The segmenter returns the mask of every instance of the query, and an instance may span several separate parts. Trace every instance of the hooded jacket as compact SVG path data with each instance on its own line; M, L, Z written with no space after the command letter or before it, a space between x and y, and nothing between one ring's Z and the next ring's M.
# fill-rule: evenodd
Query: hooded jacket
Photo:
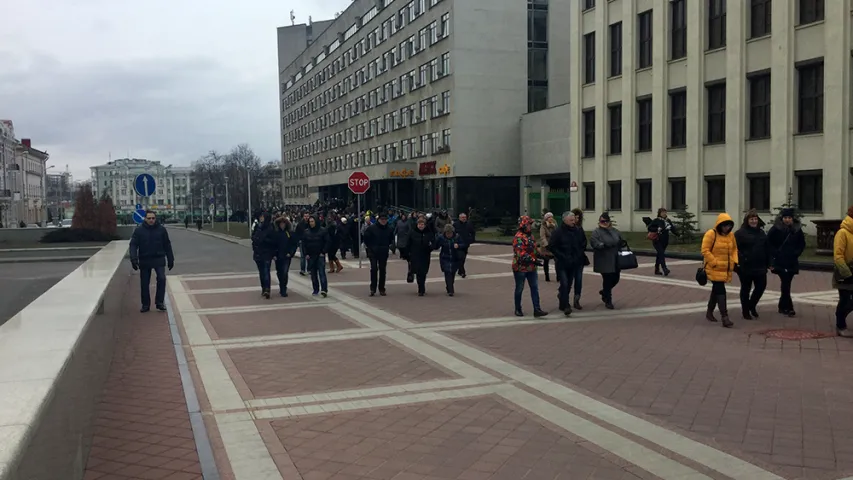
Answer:
M806 244L801 222L795 218L792 225L788 226L784 224L781 215L776 218L774 224L768 232L768 241L771 247L772 257L772 261L771 265L775 273L782 273L795 274L799 273L799 258L805 249Z
M297 250L298 240L292 230L289 220L280 218L277 218L274 224L274 229L277 242L277 255L278 260L283 260L289 256L291 259ZM282 220L285 224L281 225Z
M735 226L731 216L726 213L720 213L717 218L714 227L706 232L703 237L701 249L705 264L704 269L710 282L722 282L729 283L732 279L732 273L738 260L738 249L733 230L726 234L722 233L722 227L727 224Z
M315 225L312 229L310 226L304 230L301 239L302 247L305 255L308 256L313 257L324 254L328 251L329 245L329 238L327 230L320 226L319 220L315 216Z
M833 259L835 273L833 276L833 288L845 290L853 290L853 283L849 283L853 277L853 271L851 271L851 264L853 264L853 219L849 215L844 218L839 229L836 233L834 238ZM840 280L848 280L843 282Z
M759 226L755 227L749 226L748 220L753 215L750 213L745 216L742 225L735 233L736 244L738 253L738 261L739 271L745 274L752 275L765 275L770 266L771 252L766 233L762 230L760 226L762 222L759 217Z
M264 261L269 262L278 253L278 244L275 232L271 223L266 216L264 221L259 223L254 230L251 238L253 255L254 261Z

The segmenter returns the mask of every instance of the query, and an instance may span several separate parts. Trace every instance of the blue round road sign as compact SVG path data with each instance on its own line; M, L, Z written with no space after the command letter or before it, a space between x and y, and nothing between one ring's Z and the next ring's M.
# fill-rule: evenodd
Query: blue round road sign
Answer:
M133 217L133 219L136 224L141 224L144 220L146 215L146 211L143 209L138 209L134 212Z
M140 204L136 204L135 209L138 210L142 210L143 208L144 207Z
M134 183L134 188L137 194L142 197L148 197L152 195L156 190L156 183L154 178L151 174L144 173L137 176Z

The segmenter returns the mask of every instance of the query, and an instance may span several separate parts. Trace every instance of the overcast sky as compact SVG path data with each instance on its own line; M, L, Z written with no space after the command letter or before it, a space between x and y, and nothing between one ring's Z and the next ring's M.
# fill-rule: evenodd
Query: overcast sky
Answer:
M290 24L290 11L294 9L297 23L306 23L310 14L316 20L331 18L349 4L350 0L248 0L244 2L224 2L204 0L148 0L141 2L106 0L30 0L9 2L3 9L0 31L0 118L13 120L17 138L32 138L33 147L50 152L50 164L62 171L67 163L77 180L90 177L88 167L128 155L185 166L211 149L226 151L238 143L248 143L263 160L280 160L276 27Z

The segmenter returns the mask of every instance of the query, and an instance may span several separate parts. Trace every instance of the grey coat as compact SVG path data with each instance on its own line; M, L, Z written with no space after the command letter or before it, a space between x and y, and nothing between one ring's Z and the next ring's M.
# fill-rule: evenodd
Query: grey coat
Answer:
M614 273L619 271L618 268L617 257L619 249L623 241L620 232L614 228L604 228L598 227L592 233L590 239L590 244L593 248L594 254L593 268L596 273Z

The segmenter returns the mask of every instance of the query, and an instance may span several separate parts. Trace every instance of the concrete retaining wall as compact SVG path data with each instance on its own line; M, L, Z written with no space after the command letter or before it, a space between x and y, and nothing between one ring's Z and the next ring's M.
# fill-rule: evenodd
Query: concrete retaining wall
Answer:
M0 480L79 480L83 478L85 463L91 448L95 408L108 374L117 331L121 326L121 301L130 288L130 267L126 261L127 241L116 241L105 247L6 323L0 327L0 406Z
M46 233L56 230L55 228L2 228L0 231L0 246L4 243L13 244L27 244L39 242ZM123 240L129 240L136 225L132 226L118 226L117 235Z

